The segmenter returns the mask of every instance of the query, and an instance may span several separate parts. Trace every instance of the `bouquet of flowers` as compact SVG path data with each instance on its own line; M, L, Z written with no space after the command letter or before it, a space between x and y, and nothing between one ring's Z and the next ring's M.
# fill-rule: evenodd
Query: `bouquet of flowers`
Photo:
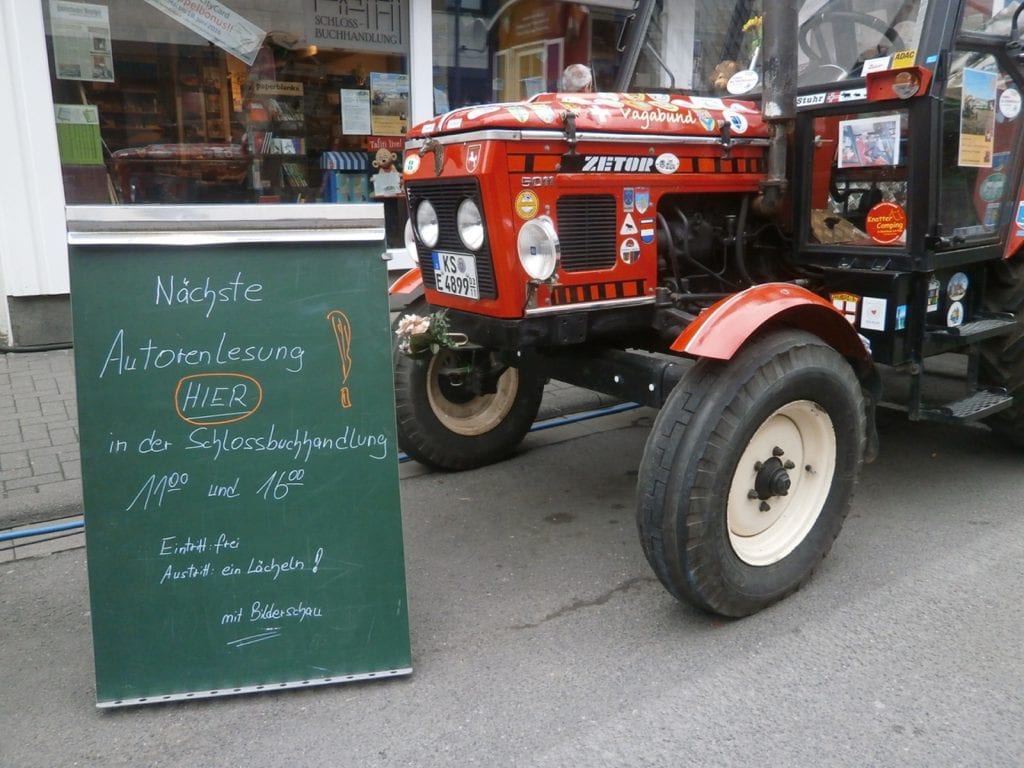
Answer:
M446 310L440 310L427 317L414 314L407 314L400 318L395 332L399 339L399 351L412 357L418 357L438 353L441 349L462 346L469 340L464 334L451 332Z

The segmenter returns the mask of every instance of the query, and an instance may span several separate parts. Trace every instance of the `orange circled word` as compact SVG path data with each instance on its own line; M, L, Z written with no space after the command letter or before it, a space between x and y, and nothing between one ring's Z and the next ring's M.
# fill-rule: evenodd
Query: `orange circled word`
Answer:
M175 409L178 416L187 423L198 426L220 425L237 422L249 417L260 407L263 397L262 386L254 377L238 373L201 373L187 376L179 380L174 393Z

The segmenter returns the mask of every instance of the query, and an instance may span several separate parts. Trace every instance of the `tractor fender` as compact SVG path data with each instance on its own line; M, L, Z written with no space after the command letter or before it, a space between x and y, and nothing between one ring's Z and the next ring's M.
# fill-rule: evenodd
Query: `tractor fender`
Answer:
M400 311L416 299L424 296L424 287L420 267L412 267L395 280L389 287L389 311Z
M672 351L697 357L728 360L758 331L770 323L800 328L816 335L848 359L870 363L870 356L864 342L849 321L828 301L797 285L785 283L769 283L752 287L721 300L706 310L678 336L671 346Z

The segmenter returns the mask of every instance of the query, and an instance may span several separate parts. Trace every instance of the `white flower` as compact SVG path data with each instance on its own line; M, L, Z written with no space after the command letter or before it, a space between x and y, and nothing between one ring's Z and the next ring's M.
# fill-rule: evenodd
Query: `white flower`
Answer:
M429 333L431 318L419 316L414 314L404 315L399 321L396 334L407 337L412 335Z

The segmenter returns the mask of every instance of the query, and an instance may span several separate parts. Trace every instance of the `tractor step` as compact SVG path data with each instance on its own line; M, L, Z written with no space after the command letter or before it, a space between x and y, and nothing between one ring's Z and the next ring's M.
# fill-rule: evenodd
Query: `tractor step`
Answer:
M1016 325L1016 320L1011 316L987 316L957 327L930 330L926 335L926 344L934 350L939 349L945 350L967 346L992 338L1009 334Z
M934 421L948 423L961 423L977 421L988 416L1010 407L1015 399L1003 389L981 389L973 392L963 399L947 403L940 406L934 406L921 409L918 415L919 420Z

